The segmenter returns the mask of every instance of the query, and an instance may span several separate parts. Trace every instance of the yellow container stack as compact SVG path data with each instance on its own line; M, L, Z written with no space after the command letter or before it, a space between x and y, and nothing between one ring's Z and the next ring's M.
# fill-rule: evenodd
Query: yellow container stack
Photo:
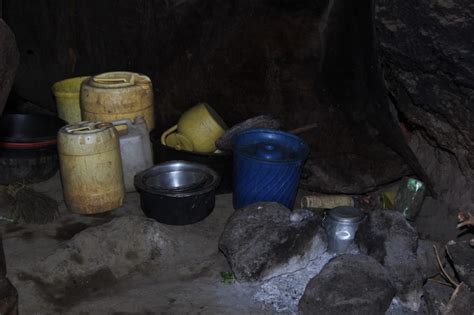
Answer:
M124 198L124 186L118 133L111 123L91 122L84 121L79 123L66 126L60 129L58 133L58 149L64 197L65 202L71 212L83 214L91 214L109 211L121 206Z
M82 84L81 91L81 105L82 119L89 121L97 121L110 122L116 120L129 119L133 121L137 116L144 116L149 131L155 128L153 101L153 90L150 78L142 74L130 72L108 72L91 77Z

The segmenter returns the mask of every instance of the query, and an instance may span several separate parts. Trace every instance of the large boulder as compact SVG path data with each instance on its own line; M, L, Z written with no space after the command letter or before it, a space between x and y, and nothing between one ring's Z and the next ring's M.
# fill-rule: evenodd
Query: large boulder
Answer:
M293 272L306 266L310 260L314 259L325 250L327 244L317 237L321 220L320 216L308 210L298 210L292 211L277 203L267 202L253 204L235 211L229 219L219 240L219 248L226 257L237 280L244 281L251 281L262 280L286 273Z
M10 29L3 19L0 18L0 89L0 116L3 111L5 105L15 78L16 71L19 64L19 53L16 44L15 37Z
M387 271L393 285L397 291L397 295L404 306L414 311L418 310L421 304L423 278L421 270L417 260L418 237L416 231L405 219L401 213L389 210L383 211L376 210L371 212L366 220L359 227L357 238L361 251L371 256L381 263Z
M137 216L125 216L113 220L103 225L88 228L78 233L61 247L42 259L33 271L26 271L19 276L24 280L32 280L55 299L60 300L66 297L74 291L86 290L87 286L112 284L119 278L124 276L139 268L151 263L157 264L162 255L170 259L176 256L175 251L176 247L166 227L151 219Z
M299 310L302 315L319 314L332 314L336 315L343 314L362 314L366 315L373 314L384 314L389 307L396 291L393 287L386 271L375 259L369 256L360 255L342 255L333 259L326 264L320 273L310 281L306 287L304 294L299 303Z

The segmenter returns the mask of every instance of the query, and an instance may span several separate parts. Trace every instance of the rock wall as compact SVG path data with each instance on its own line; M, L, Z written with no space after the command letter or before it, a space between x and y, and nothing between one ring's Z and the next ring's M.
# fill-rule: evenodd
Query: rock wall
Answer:
M410 132L409 143L425 171L432 180L435 188L439 195L454 207L472 207L474 202L474 44L472 37L474 6L470 0L443 0L433 1L425 0L413 2L377 0L376 5L375 18L381 57L385 78L391 93L391 98L398 112L400 120L405 123Z

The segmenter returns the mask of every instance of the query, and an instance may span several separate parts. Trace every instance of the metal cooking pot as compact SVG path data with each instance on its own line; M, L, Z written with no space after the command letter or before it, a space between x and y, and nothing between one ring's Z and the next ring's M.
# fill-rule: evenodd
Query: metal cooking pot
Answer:
M215 190L220 182L220 177L215 171L204 165L196 163L184 161L171 161L156 165L146 170L139 173L135 176L135 186L140 195L142 209L147 216L153 218L159 222L174 225L183 225L195 223L204 219L212 212L215 204Z

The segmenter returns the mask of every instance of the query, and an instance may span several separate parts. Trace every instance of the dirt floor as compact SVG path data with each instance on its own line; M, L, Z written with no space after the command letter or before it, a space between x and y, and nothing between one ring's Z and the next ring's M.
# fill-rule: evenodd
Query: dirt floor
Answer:
M19 292L19 310L21 314L44 314L51 313L84 314L97 314L166 313L170 314L185 313L220 314L259 314L272 312L254 300L254 296L256 288L250 285L234 283L226 285L221 276L221 272L230 270L225 258L218 250L217 245L218 239L228 217L233 211L231 194L217 196L215 209L209 217L197 224L186 226L166 226L180 243L180 258L160 265L151 265L136 271L120 279L111 279L104 275L97 275L77 285L59 300L47 292L54 292L54 288L46 288L36 281L31 273L37 263L81 231L89 227L104 224L117 217L132 215L143 215L139 205L139 195L135 193L127 193L124 206L106 215L94 216L83 216L70 213L65 206L62 197L60 179L58 174L52 179L34 186L36 190L46 193L60 202L60 217L56 222L44 225L16 225L1 220L1 228L8 271L8 276Z

